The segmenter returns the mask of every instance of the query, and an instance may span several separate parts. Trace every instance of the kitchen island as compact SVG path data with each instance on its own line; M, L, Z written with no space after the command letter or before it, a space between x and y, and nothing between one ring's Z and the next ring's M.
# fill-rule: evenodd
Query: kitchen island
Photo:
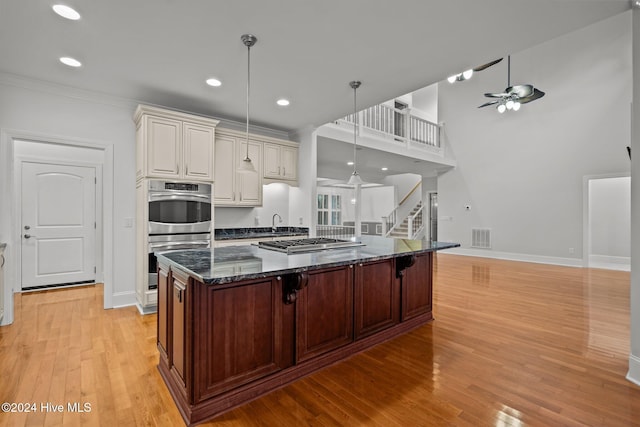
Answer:
M252 246L234 246L214 249L174 251L157 254L159 270L158 283L158 329L159 369L186 423L190 425L204 421L368 348L411 330L432 320L432 272L434 251L460 246L453 243L430 242L362 236L360 246L289 255Z

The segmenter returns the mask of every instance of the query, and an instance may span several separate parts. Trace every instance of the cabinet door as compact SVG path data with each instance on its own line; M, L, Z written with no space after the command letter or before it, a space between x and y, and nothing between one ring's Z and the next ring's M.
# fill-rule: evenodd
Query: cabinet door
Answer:
M281 282L274 277L250 281L225 288L198 284L195 312L196 329L201 332L195 336L196 361L194 365L195 401L198 402L271 374L291 365L291 361L286 361L283 353L285 343L283 339L283 307Z
M257 173L237 172L236 179L237 204L247 206L262 206L262 143L249 140L249 156L252 161ZM246 156L246 140L238 144L237 163L238 167Z
M335 268L308 272L308 282L306 287L299 293L296 302L296 361L304 361L353 342L353 265Z
M282 169L281 174L284 179L291 180L297 180L298 149L297 147L281 146L281 165Z
M432 272L431 268L432 262L432 251L421 255L417 255L414 265L405 269L402 281L402 321L407 320L421 315L430 314L432 311Z
M392 259L356 265L354 292L355 300L355 340L359 339L399 323L400 317L400 296L399 281L395 280L395 271Z
M147 137L148 175L153 177L174 178L178 178L181 172L180 168L181 156L182 123L175 120L151 116L147 118L147 128L146 135Z
M184 177L189 179L211 181L213 177L214 151L214 128L185 122L183 124L183 143Z
M278 144L264 143L263 148L264 152L263 163L263 176L266 178L281 178L281 169L280 162L281 152L281 148Z
M214 199L215 203L223 205L233 204L235 201L235 192L234 188L235 184L236 152L236 139L223 135L217 135L215 140L214 171Z
M168 312L169 308L168 298L172 295L169 288L169 271L160 266L158 273L158 289L157 334L157 343L162 357L167 357L168 343L168 322L169 316Z
M186 362L186 350L187 334L185 318L186 311L187 289L187 282L174 274L172 286L172 302L171 306L172 330L170 364L174 372L178 374L179 378L185 383Z

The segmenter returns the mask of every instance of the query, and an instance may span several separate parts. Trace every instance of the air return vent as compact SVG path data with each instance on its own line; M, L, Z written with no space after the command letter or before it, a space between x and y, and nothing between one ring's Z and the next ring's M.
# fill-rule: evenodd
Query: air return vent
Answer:
M472 240L471 247L474 248L491 249L491 230L483 228L472 228Z

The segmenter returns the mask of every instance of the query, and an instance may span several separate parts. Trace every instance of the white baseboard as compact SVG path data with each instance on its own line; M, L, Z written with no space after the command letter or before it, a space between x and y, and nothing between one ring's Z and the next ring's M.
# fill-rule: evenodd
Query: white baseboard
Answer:
M629 358L629 370L626 378L630 381L639 386L640 386L640 357L635 356L631 354Z
M631 270L631 261L630 257L619 257L599 255L589 255L589 268L599 268L612 270L629 271Z
M447 253L459 255L471 256L498 259L546 264L576 267L583 267L583 263L582 259L574 258L566 258L545 256L525 254L515 253L501 252L483 249L463 248L454 248L445 250L443 253Z
M140 314L143 315L152 314L157 312L157 305L143 307L143 306L136 302L136 306Z
M136 295L134 291L124 292L114 293L112 296L112 307L117 308L135 305L136 303Z

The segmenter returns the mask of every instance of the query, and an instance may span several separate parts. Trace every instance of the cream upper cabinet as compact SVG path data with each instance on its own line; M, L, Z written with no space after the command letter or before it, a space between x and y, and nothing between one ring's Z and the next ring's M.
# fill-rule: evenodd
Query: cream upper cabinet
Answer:
M227 130L216 130L214 178L214 202L216 206L262 206L262 142L249 139L249 155L257 172L238 172L239 168L246 155L246 137L244 133Z
M215 128L219 121L211 119L148 106L140 105L136 110L134 117L137 131L136 137L137 151L137 179L145 177L208 182L213 181Z
M298 146L269 142L265 142L263 148L264 152L263 163L263 176L270 182L287 182L295 185L297 180Z
M214 201L215 205L231 205L235 203L236 143L237 138L218 133L216 137L214 161Z
M257 172L237 172L236 177L236 188L238 192L238 205L255 206L261 206L262 204L262 155L262 145L260 142L249 140L249 156ZM237 145L238 149L237 158L236 156L238 169L246 156L246 141L242 140Z

